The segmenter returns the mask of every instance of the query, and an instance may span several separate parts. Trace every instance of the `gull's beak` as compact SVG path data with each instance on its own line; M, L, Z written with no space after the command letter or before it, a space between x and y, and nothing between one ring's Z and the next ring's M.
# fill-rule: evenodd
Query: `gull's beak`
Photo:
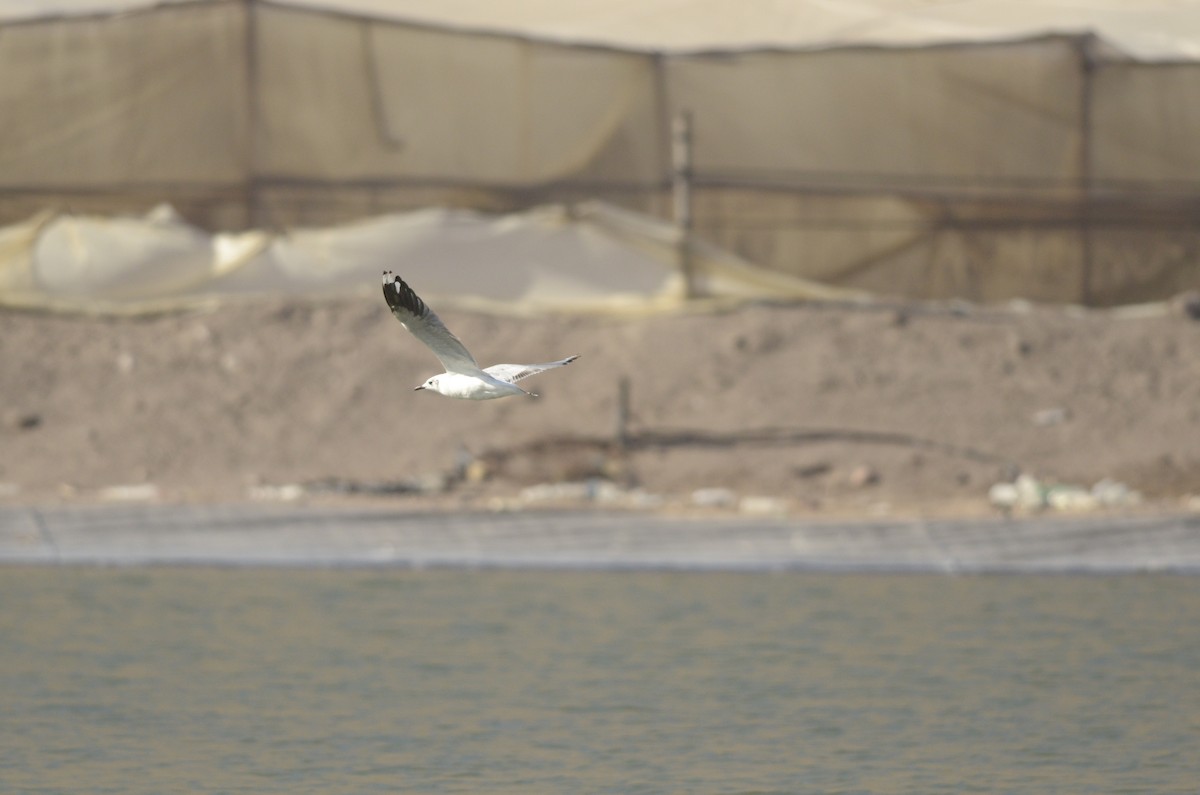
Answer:
M425 389L425 385L423 385L415 387L413 391L417 391Z

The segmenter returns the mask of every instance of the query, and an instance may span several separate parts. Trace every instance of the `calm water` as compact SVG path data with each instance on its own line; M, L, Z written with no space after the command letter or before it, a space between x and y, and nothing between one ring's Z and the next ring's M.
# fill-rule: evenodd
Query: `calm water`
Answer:
M485 792L1110 793L1197 792L1200 775L1200 577L1078 578L304 570L0 568L0 792L231 793Z

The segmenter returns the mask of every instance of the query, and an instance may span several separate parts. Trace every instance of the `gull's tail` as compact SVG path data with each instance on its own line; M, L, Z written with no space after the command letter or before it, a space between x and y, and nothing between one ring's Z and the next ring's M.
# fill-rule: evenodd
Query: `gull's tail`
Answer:
M484 372L501 381L512 383L547 370L567 365L577 359L579 355L573 355L563 359L553 362L534 364L499 364L484 368Z

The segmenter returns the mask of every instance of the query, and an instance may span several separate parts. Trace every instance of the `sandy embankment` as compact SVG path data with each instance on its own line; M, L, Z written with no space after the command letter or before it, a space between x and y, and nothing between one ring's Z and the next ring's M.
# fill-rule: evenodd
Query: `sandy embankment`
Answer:
M1088 486L1108 477L1139 491L1153 507L1179 511L1200 491L1200 325L1174 306L1139 314L1048 309L951 311L934 307L755 306L727 312L632 319L569 317L503 318L446 310L439 313L481 360L539 361L579 352L579 362L536 379L542 399L467 403L411 391L438 366L372 295L317 304L277 301L230 305L216 311L119 321L0 311L0 501L15 505L100 500L109 486L140 486L117 495L192 502L295 496L294 488L322 483L435 483L465 467L473 478L434 494L386 497L400 504L486 507L513 502L528 485L593 479L655 496L644 503L689 507L694 490L707 487L714 503L773 511L823 515L986 514L988 487L1023 471L1044 480ZM619 378L630 379L632 408L627 449L614 447Z

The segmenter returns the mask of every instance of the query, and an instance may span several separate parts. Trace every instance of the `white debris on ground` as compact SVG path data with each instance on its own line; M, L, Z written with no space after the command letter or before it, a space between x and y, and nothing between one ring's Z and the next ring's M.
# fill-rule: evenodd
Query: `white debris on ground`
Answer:
M732 490L724 487L708 487L694 490L691 495L690 501L693 506L701 508L731 508L737 503L737 496Z
M723 487L711 487L694 490L691 494L689 502L692 507L706 509L729 510L735 509L741 514L753 516L782 516L790 513L791 505L787 499L763 495L748 495L740 496L731 489Z
M790 506L787 500L771 496L749 495L741 498L738 503L738 511L743 514L753 516L772 516L776 517L786 515L789 511Z
M273 502L291 502L299 499L307 494L305 488L299 484L284 484L282 485L256 485L248 488L247 495L251 500Z
M1039 511L1048 509L1065 512L1082 512L1110 508L1125 508L1142 504L1142 495L1121 482L1106 478L1098 481L1090 489L1082 486L1041 481L1031 475L1022 473L1013 482L998 482L990 488L988 496L992 505L1004 511Z
M594 478L583 481L573 481L539 484L522 489L519 493L517 503L521 505L530 505L588 503L618 507L637 508L654 508L662 506L663 500L659 495L652 494L636 488L627 488L606 480Z
M130 502L147 501L155 501L159 499L160 493L158 486L152 483L141 483L137 484L115 485L99 489L98 496L102 501L126 501Z

